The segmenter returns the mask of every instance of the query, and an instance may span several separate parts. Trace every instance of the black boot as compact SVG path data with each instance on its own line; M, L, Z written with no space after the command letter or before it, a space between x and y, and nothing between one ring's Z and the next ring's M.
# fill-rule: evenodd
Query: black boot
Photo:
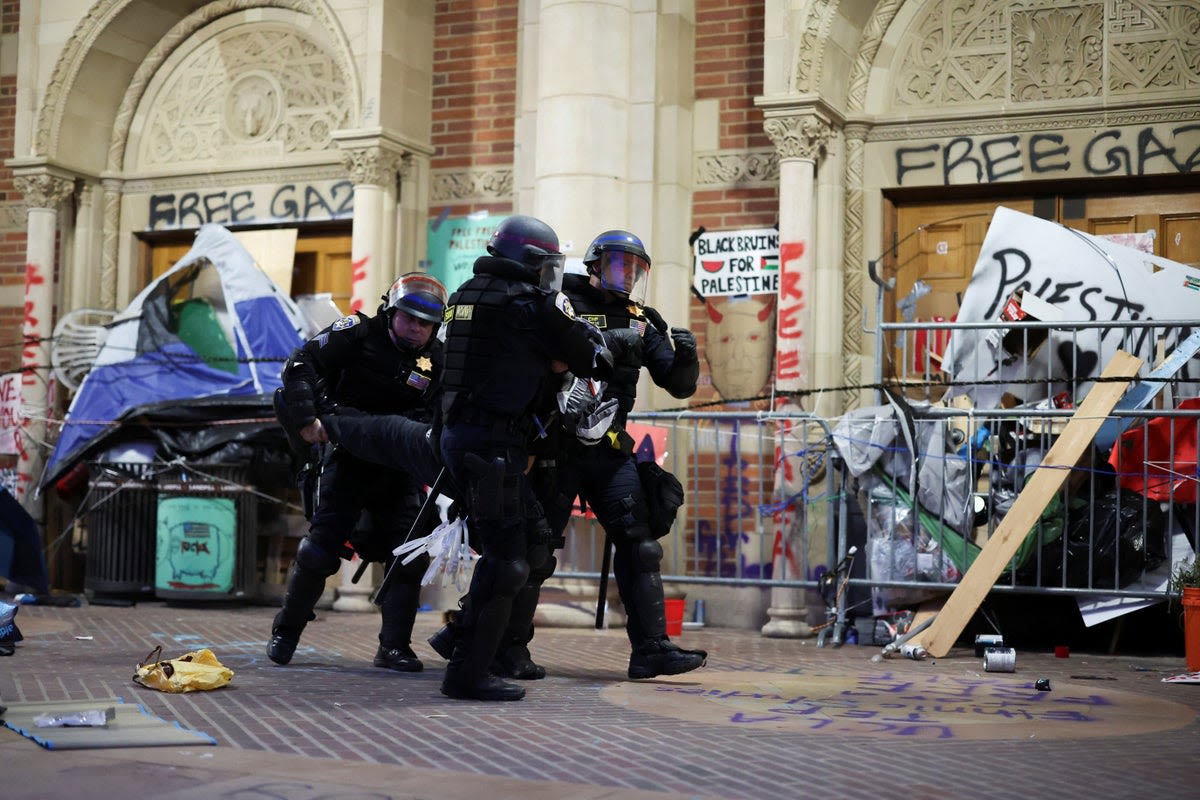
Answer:
M527 582L514 598L508 626L490 667L490 672L495 676L520 680L540 680L546 676L546 669L532 660L528 646L534 635L533 621L540 596L541 582Z
M313 610L325 588L325 577L314 570L303 567L298 563L293 565L289 578L282 608L275 616L266 652L271 661L284 666L291 661L303 630L307 623L316 617Z
M517 642L506 645L502 645L491 665L490 670L493 675L503 678L510 678L518 680L539 680L546 677L546 669L533 661L525 644Z
M452 656L454 651L456 640L455 624L449 620L445 625L428 638L427 642L434 651L444 659L449 660Z
M375 667L386 668L402 672L419 672L423 670L423 665L410 646L406 645L395 648L386 648L380 644L374 657L373 663Z
M467 606L456 625L457 640L440 691L450 698L486 701L518 701L525 697L525 689L489 674L489 666L499 645L499 641L507 625L512 600L511 596L493 595L474 608Z
M382 620L379 638L380 645L374 658L374 666L405 672L420 672L424 666L411 648L410 641L419 605L420 584L418 575L418 582L409 581L393 582L384 596L381 610ZM401 575L403 579L409 576Z
M664 637L657 640L649 640L634 648L629 662L628 677L633 680L652 678L661 675L677 675L697 669L706 663L707 652L703 650L683 650L668 639Z

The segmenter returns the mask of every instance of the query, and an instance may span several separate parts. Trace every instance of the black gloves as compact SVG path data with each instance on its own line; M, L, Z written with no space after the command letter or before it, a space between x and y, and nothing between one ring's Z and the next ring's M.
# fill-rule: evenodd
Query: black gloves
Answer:
M670 330L670 335L673 342L677 358L693 358L696 356L697 344L695 336L690 330L680 327L672 327Z
M665 335L668 330L668 326L665 320L657 310L647 306L642 308L642 311L647 320L658 330Z

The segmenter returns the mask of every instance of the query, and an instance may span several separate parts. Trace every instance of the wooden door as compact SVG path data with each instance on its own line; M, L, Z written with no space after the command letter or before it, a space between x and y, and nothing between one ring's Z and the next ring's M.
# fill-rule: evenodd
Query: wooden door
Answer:
M292 281L292 297L307 294L328 293L343 314L349 313L352 281L351 250L351 235L347 232L320 232L308 233L301 231L296 244ZM171 267L190 250L192 243L190 235L186 241L167 240L148 244L149 280L157 278Z
M896 233L895 262L890 272L895 278L895 289L885 297L885 317L892 321L925 322L954 319L977 260L986 231L996 208L1001 205L1031 214L1033 205L1030 199L1002 201L928 202L908 204L896 207ZM939 372L944 335L923 331L909 331L889 344L893 362L887 374L920 379ZM920 280L929 292L918 297L913 291ZM885 277L890 274L885 261Z
M1063 218L1064 224L1095 234L1155 232L1154 245L1155 254L1186 265L1200 268L1200 192L1181 192L1177 193L1147 193L1134 196L1122 195L1106 195L1084 198L1074 210L1069 203L1064 207L1071 210L1079 219Z
M913 321L953 320L971 276L993 212L1002 205L1031 215L1036 211L1032 197L982 201L897 203L894 210L894 258L883 260L883 278L895 277L895 288L885 296L884 314L887 321L904 321L907 309ZM1157 193L1040 196L1035 205L1039 215L1095 235L1155 231L1154 253L1174 261L1200 268L1200 192L1165 192ZM892 363L884 365L886 375L918 378L937 373L937 334L911 332L886 344ZM906 303L918 279L929 287L930 293Z

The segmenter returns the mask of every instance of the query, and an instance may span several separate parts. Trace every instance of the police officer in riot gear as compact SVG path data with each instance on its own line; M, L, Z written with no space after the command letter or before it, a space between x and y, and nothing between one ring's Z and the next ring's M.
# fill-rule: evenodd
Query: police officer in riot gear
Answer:
M489 674L489 668L508 623L514 597L525 583L531 566L540 566L548 556L545 526L530 525L534 500L527 478L528 439L540 422L535 417L540 395L553 371L564 365L577 375L605 377L611 362L598 329L576 317L570 302L557 290L564 260L555 232L545 221L517 214L500 223L486 246L489 254L476 260L472 275L451 297L447 304L441 453L465 508L473 536L481 553L456 623L456 636L441 691L452 698L498 701L523 699L525 690Z
M425 425L432 421L438 400L443 362L441 343L434 337L445 310L446 290L436 279L421 273L409 273L395 281L374 318L359 313L340 318L293 353L283 370L281 422L306 443L324 446L308 535L301 541L288 580L283 605L274 620L266 655L277 664L289 663L328 578L355 552L364 560L390 563L392 550L406 538L424 500L423 477L405 469L380 467L331 444L321 417L334 418L339 407L374 415L401 414ZM381 600L382 620L374 666L405 672L419 672L424 666L411 648L411 634L419 604L420 580L429 562L427 557L404 566Z
M667 638L660 564L663 552L658 540L669 532L676 508L683 502L682 491L674 477L648 464L639 469L625 424L636 398L637 380L644 366L655 383L680 400L695 393L699 370L695 336L684 327L668 328L658 311L641 304L651 260L640 239L628 231L609 230L597 236L583 256L588 275L565 275L563 289L578 314L601 329L614 358L613 375L604 390L604 400L617 399L617 411L598 446L579 438L565 437L550 475L532 474L552 530L564 531L577 494L593 510L614 546L613 570L627 617L627 634L633 648L627 672L631 680L684 673L704 665L706 651L681 649ZM517 679L540 679L546 670L531 660L528 649L541 583L553 573L555 562L552 556L518 594L510 624L496 660L497 673Z

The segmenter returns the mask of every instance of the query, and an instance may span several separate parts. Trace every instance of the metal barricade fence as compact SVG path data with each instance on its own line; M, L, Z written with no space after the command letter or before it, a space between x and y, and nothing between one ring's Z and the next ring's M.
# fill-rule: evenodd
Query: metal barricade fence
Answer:
M1188 321L1122 321L1088 322L901 322L880 324L876 333L877 381L882 387L876 409L863 409L838 421L834 439L849 460L852 487L868 520L869 583L878 607L914 602L931 593L951 590L975 559L1045 455L1065 429L1115 350L1126 351L1144 361L1132 391L1110 412L1076 464L1069 466L1062 486L1047 502L992 591L1077 595L1084 610L1090 601L1165 597L1167 576L1175 562L1190 560L1200 545L1200 512L1197 505L1200 398L1200 373L1191 357L1200 342ZM1166 359L1169 366L1150 379L1151 370Z
M661 465L679 478L686 494L670 535L660 540L665 553L661 569L664 583L682 585L712 584L741 587L786 587L804 590L818 590L820 576L845 553L838 551L837 527L845 518L842 472L837 467L828 424L822 418L800 413L637 413L630 416L630 429L639 457L665 456ZM561 578L598 579L605 533L593 516L576 513L569 524L556 575Z

